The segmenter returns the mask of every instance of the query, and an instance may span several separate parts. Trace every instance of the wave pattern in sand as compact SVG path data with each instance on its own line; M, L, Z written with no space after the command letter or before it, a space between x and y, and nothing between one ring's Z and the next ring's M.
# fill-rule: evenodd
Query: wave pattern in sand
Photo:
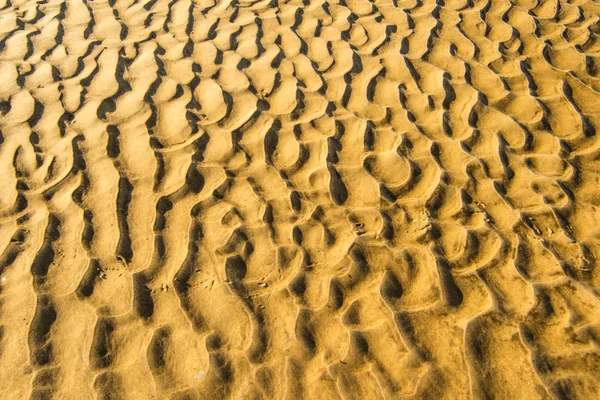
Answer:
M0 388L4 398L310 398L591 398L600 391L600 297L598 185L600 181L600 4L590 0L317 1L103 0L5 1L0 8L0 183Z

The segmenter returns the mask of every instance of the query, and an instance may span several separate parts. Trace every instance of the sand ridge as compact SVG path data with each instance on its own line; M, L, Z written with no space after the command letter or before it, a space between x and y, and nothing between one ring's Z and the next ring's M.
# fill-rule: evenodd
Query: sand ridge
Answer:
M7 0L0 3L0 263L0 392L3 398L110 399L243 399L595 398L600 392L600 301L598 183L600 179L600 4L592 0L352 0L232 1L190 0Z

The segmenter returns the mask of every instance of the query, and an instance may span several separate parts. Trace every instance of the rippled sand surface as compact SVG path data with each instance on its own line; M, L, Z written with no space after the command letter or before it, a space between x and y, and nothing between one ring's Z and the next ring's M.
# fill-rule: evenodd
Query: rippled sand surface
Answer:
M158 0L4 0L0 7L0 398L9 399L592 399L600 397L600 118L600 2L593 0L342 0L266 1Z

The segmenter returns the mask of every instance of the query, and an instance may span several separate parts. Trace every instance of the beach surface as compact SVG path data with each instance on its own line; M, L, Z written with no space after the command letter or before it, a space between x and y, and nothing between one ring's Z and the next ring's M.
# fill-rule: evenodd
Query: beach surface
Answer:
M290 1L136 0L0 0L0 395L1 399L593 399L600 395L600 5L595 0L294 0Z

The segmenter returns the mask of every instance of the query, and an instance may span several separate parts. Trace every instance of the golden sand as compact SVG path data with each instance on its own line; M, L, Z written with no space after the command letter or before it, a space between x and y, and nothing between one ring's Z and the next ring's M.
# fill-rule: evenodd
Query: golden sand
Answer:
M600 134L600 3L595 0L294 0L290 1L134 0L2 0L0 14L0 398L6 399L593 399L600 397Z

